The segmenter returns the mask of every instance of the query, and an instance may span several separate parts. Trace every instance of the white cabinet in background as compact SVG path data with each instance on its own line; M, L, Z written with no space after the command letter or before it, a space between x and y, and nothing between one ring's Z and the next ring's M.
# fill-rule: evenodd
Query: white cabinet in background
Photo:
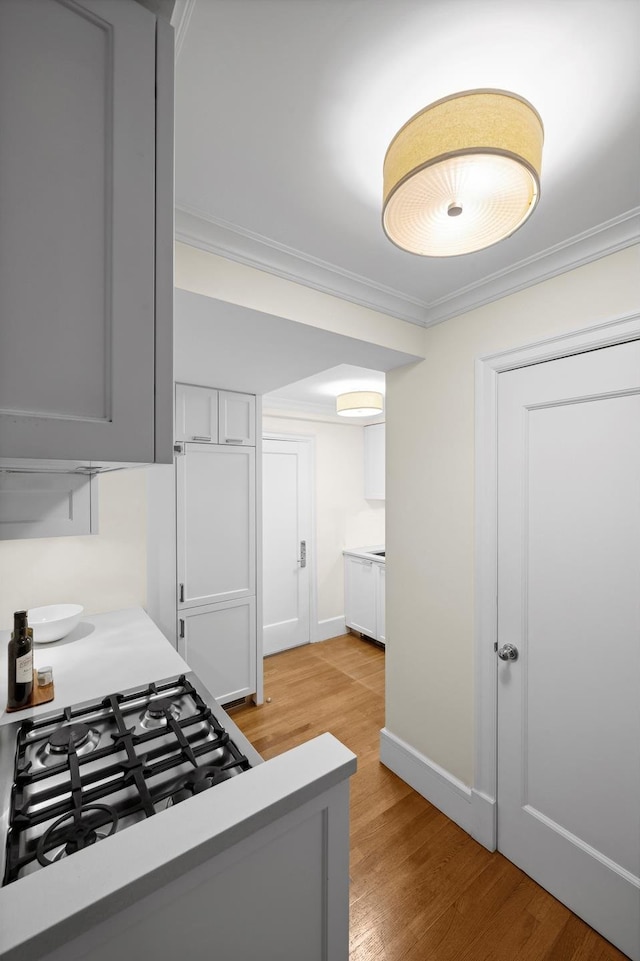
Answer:
M386 604L385 600L386 594L386 568L384 564L378 564L377 604L376 620L377 640L382 643L386 643L385 621L386 615Z
M148 463L172 461L173 148L173 28L133 0L77 0L56 3L49 0L2 0L0 7L0 189L1 196L0 241L0 457L7 459L43 459Z
M176 441L187 442L218 443L218 391L211 388L180 384L176 384L175 413L176 430L175 435Z
M256 419L255 396L243 393L219 390L213 388L182 384L176 384L176 423L175 440L181 442L218 443L233 446L255 446L256 440L255 425Z
M223 603L181 610L179 614L178 651L195 673L199 676L216 699L223 704L256 692L256 619L255 596Z
M176 461L177 483L177 558L178 604L180 610L255 595L256 573L255 473L255 449L248 447L225 447L220 445L186 444L184 453L178 455Z
M259 704L262 700L262 658L261 631L257 624L258 596L256 498L256 400L255 396L178 383L176 387L176 439L182 442L176 447L177 609L178 649L220 704L253 694ZM226 444L227 429L235 435Z
M255 396L246 394L226 391L219 391L219 444L255 446Z
M346 626L380 642L385 642L385 600L384 596L385 586L385 563L361 557L344 554L345 580L345 620Z
M364 498L370 500L385 500L385 424L376 424L364 427Z

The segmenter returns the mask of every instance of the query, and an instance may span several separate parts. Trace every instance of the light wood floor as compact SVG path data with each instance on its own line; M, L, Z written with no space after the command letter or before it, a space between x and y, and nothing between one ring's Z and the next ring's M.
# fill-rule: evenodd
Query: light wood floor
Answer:
M266 760L324 731L329 731L358 755L358 771L351 781L351 832L350 961L624 961L624 956L497 852L490 853L382 765L378 759L379 731L384 725L384 651L352 634L281 653L265 660L265 697L272 700L259 707L245 705L232 710L233 718Z

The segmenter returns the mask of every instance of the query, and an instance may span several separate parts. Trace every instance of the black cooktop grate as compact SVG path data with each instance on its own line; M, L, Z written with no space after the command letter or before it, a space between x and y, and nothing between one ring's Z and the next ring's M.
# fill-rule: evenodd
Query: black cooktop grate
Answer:
M185 675L176 679L122 694L118 693L76 708L68 707L57 714L23 722L18 733L15 760L15 777L11 795L3 886L39 866L45 866L102 839L136 821L147 818L251 766ZM83 746L94 729L100 732L94 747L83 754ZM35 765L34 760L42 750L49 750L46 767ZM147 710L153 726L144 730L139 717ZM188 707L183 716L173 708L177 704Z

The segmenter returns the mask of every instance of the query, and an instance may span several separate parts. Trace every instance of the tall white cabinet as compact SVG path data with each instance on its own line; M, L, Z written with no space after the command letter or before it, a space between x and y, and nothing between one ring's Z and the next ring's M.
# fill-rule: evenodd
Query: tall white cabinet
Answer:
M0 13L0 319L0 459L172 463L173 114L173 28L133 0L1 0Z
M221 704L252 694L261 700L261 660L258 655L257 598L256 447L256 397L192 385L177 384L176 389L176 449L178 650Z

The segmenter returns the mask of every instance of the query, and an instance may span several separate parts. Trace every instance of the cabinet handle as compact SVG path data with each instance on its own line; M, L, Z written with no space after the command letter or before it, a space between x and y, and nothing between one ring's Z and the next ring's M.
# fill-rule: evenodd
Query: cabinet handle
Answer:
M232 444L242 444L244 443L244 439L242 438L225 438L225 443Z
M184 603L185 596L184 595L184 584L180 582L179 587L179 601L180 603Z
M184 639L185 635L185 623L184 619L179 619L179 637L180 639Z
M210 435L207 436L203 435L192 435L192 440L195 441L207 442L211 442L211 438L212 439Z

